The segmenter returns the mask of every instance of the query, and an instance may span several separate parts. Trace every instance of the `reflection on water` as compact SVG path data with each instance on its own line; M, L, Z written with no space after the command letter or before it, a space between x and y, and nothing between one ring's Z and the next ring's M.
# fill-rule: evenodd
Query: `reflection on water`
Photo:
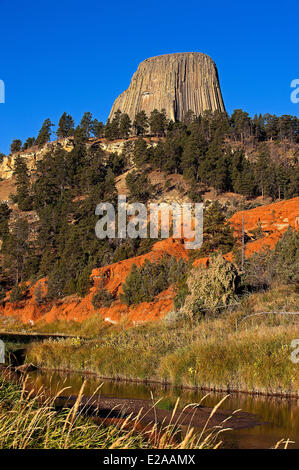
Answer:
M296 442L288 447L299 449L299 400L273 397L254 396L243 394L232 394L222 403L222 408L233 410L239 409L257 415L265 424L251 428L225 432L222 436L225 448L270 448L282 438L291 440ZM186 404L200 402L207 392L166 387L159 385L126 382L104 381L92 375L85 376L81 374L65 374L38 371L30 373L30 382L35 384L35 387L43 387L53 394L65 387L71 387L62 394L77 395L85 378L86 384L84 391L84 396L91 396L100 385L99 394L109 397L151 399L151 393L155 400L161 400L158 406L169 409L173 407L178 397L180 397L180 407ZM212 392L204 400L203 405L211 407L218 403L225 394Z

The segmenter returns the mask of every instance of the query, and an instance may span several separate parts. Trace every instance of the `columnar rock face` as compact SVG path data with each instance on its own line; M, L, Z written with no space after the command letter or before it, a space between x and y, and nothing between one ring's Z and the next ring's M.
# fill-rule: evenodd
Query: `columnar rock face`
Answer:
M117 110L128 114L133 122L137 112L144 110L148 116L155 109L161 110L165 109L168 118L181 121L188 110L192 110L196 115L200 115L205 110L225 112L225 109L221 93L216 65L210 57L202 53L186 53L177 53L159 56L147 59L141 63L132 78L129 88L122 93L114 102L109 118L110 120Z

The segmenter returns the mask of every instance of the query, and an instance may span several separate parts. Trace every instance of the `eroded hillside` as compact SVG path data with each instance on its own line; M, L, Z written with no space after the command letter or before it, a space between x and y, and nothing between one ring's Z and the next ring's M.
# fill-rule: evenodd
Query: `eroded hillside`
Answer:
M128 324L137 324L162 318L173 309L173 301L176 292L173 286L162 292L151 302L143 302L137 305L128 306L120 302L118 297L124 283L133 265L140 266L147 260L156 261L165 255L169 255L178 258L188 259L189 254L184 247L184 239L176 239L171 238L155 243L152 249L149 253L112 264L101 268L97 268L92 271L91 277L93 285L86 297L69 296L53 302L37 304L35 296L36 289L40 283L44 297L47 291L47 280L43 279L29 288L25 299L19 302L12 303L7 301L1 308L0 312L6 316L13 316L24 322L34 322L42 320L48 322L52 322L56 320L70 320L81 321L90 316L99 315L107 322L114 324L124 321ZM236 212L230 220L237 244L240 240L241 229L243 220L245 232L250 239L253 230L260 226L263 233L261 237L246 244L245 253L247 257L268 247L272 249L289 226L295 229L299 227L299 198L294 198L290 200L275 203L245 211ZM115 297L112 303L109 307L94 308L92 301L93 294L100 283ZM195 260L194 265L207 264L208 257ZM229 260L233 259L232 253L228 253L225 258Z

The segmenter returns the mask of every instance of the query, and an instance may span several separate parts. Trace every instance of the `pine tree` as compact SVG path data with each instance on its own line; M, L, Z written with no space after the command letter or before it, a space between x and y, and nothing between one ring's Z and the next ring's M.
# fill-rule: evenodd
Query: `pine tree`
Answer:
M11 154L14 153L21 151L22 147L22 141L20 139L17 139L13 140L10 146L10 152Z
M255 180L257 183L258 188L262 197L267 196L274 196L275 192L274 182L273 177L275 174L274 168L270 160L269 148L265 144L261 144L258 155L257 161L254 166L254 170Z
M147 157L147 161L149 161L152 165L160 170L162 170L163 166L163 162L164 162L166 158L165 151L164 143L160 140L154 148L149 148L147 152L148 156Z
M244 151L235 151L230 162L230 179L233 191L240 194L252 197L256 194L256 184L252 166L246 158L245 159Z
M79 126L82 130L86 139L89 139L93 128L93 124L92 113L88 112L85 112L80 122L80 126Z
M56 264L53 269L49 274L48 279L48 288L47 297L50 301L51 300L64 297L64 290L66 282L65 277L65 272L63 268L63 267L58 264Z
M145 112L146 111L141 111L136 114L135 119L133 125L137 136L141 136L145 135L146 131L148 128L149 127L148 118Z
M276 192L275 196L277 196L279 200L280 199L282 198L286 198L287 194L287 191L290 180L290 174L289 170L285 165L281 164L275 167L275 180Z
M120 137L120 123L122 112L118 109L115 113L111 122L109 130L111 140L112 139L119 139Z
M274 250L270 255L270 262L269 264L273 273L273 280L278 280L283 283L284 282L295 284L298 288L299 284L299 232L289 227L282 237L277 243Z
M25 150L26 150L34 146L35 145L35 141L36 141L35 137L29 137L25 142L22 149Z
M7 204L8 203L0 203L0 238L1 240L4 245L5 241L8 237L9 233L9 229L8 224L11 212L13 212L9 208ZM2 251L4 250L4 246L3 244L2 247Z
M42 146L50 140L51 134L51 127L54 126L54 125L48 117L44 122L39 132L38 136L36 140L36 144L39 146Z
M182 155L181 166L185 178L198 181L200 177L199 171L201 163L204 159L207 151L207 143L202 131L198 124L199 123L194 123L191 128L191 133L187 139L184 148Z
M59 121L58 128L56 134L59 139L68 137L74 135L74 121L72 117L73 116L71 116L65 112L64 112L61 117Z
M214 172L213 187L219 192L226 191L230 189L229 163L228 159L225 154L217 160Z
M121 302L125 303L128 306L132 304L141 302L143 299L138 297L138 293L140 293L142 289L142 280L139 272L137 267L134 263L130 272L126 279L125 283L122 287L123 293L119 297Z
M287 188L286 197L298 197L299 195L299 166L298 164L295 168L290 171L290 180Z
M112 139L111 123L109 119L108 119L105 125L104 130L104 137L109 140Z
M108 168L105 178L103 186L103 199L104 201L108 201L112 203L116 201L117 195L117 190L115 184L115 176L111 168Z
M241 109L236 109L231 116L230 121L232 134L236 141L237 140L241 140L243 143L244 139L245 139L251 135L251 120L247 112L245 112Z
M165 135L165 131L167 126L167 121L166 114L165 110L162 110L162 112L160 112L156 109L151 112L149 120L150 129L152 134L156 136L161 136Z
M32 198L30 194L30 178L28 172L27 166L24 157L18 156L15 163L14 172L14 176L16 177L16 181L17 193L16 198L18 205L21 210L26 211L32 210Z
M126 184L129 190L131 200L141 202L145 202L150 196L152 194L153 188L148 179L146 174L138 172L135 170L131 172L126 176Z
M141 167L147 160L148 156L147 147L146 141L143 138L139 137L134 143L133 153L134 163L135 163L137 167Z
M92 123L92 126L91 131L95 138L102 138L103 136L104 130L104 126L103 122L100 122L96 119L94 119Z
M122 287L124 293L120 295L120 300L127 305L137 304L141 302L151 302L159 293L168 288L170 284L177 285L177 283L181 282L186 273L187 265L183 260L178 261L174 258L166 255L157 261L152 261L146 260L142 266L138 267L134 264Z
M115 176L122 174L128 162L128 159L123 151L120 155L116 152L115 152L111 154L110 153L110 158L108 164L112 171Z
M168 173L172 172L177 173L179 170L182 157L183 148L182 143L179 138L175 135L167 138L163 146L163 150L165 157L162 162L162 169Z
M24 269L26 260L28 257L30 252L29 241L29 226L28 221L22 218L18 218L14 225L10 234L6 242L6 253L5 262L8 269L11 275L14 279L16 285L23 281Z
M70 154L59 146L58 145L54 152L45 154L43 160L37 162L36 176L36 180L33 186L34 208L39 212L44 208L51 207L53 211L55 207L60 205L66 198L67 192L72 174L70 175L69 163L73 156L74 148ZM53 222L55 218L53 212Z
M201 181L217 189L225 189L226 169L224 163L223 140L223 136L221 130L217 129L214 135L212 142L209 144L208 149L203 159L201 159L199 172Z
M86 266L78 276L77 280L76 289L77 293L82 297L83 297L88 293L91 286L90 276L91 272L90 267Z
M283 115L278 118L279 138L282 140L287 140L291 142L296 142L296 138L298 135L299 131L298 118L295 116L287 115Z
M9 301L12 302L17 302L22 300L23 299L23 295L22 288L18 285L20 284L16 284L12 290L11 291Z
M233 248L234 240L231 227L227 222L222 208L218 201L215 201L208 206L204 211L203 230L203 243L199 251L199 255L210 255L213 251L218 250L224 254L228 252Z
M259 141L261 141L265 139L266 134L265 129L265 125L263 116L260 113L259 116L255 115L252 122L253 124L253 131L255 138Z
M130 118L129 117L127 113L121 115L119 125L119 133L120 137L127 139L131 131L131 127L132 127Z
M272 140L277 138L278 134L279 122L278 118L276 115L272 115L268 113L263 116L263 117L265 124L265 129L266 137L272 141Z
M68 155L64 153L65 158L65 162L69 184L73 187L76 187L82 179L83 175L81 171L84 167L84 165L87 160L86 134L82 128L78 126L75 131L74 139L73 143L74 147Z

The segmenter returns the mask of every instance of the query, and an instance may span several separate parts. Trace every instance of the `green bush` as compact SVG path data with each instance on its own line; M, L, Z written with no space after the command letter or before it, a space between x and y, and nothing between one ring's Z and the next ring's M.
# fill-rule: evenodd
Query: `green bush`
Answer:
M90 278L91 270L89 266L86 266L80 274L77 280L76 287L76 292L82 297L84 297L89 291L91 285Z
M132 201L144 202L148 200L151 196L153 192L153 187L150 183L148 178L144 172L139 172L134 170L126 175L126 184L129 190L129 196Z
M253 254L245 263L245 268L244 283L248 286L256 288L261 288L268 287L275 282L288 283L299 285L299 233L289 227L283 236L278 242L273 251L266 249L258 253Z
M113 295L106 289L101 287L99 287L94 294L92 298L92 304L95 309L97 309L103 307L110 307L110 306L114 299Z
M10 294L10 302L15 302L19 301L23 299L23 293L21 288L19 284L17 284L12 290Z
M34 300L37 305L41 305L43 303L44 299L42 287L40 282L35 288L34 291Z
M277 280L288 282L298 285L299 283L299 232L289 227L280 241L277 243L275 248L270 257L270 266L272 266L273 273L273 277Z
M185 273L188 265L181 259L177 261L174 257L164 256L162 259L156 262L152 262L148 260L139 268L135 265L133 265L131 271L126 280L123 286L123 294L120 295L120 300L127 305L138 304L142 302L148 302L153 301L156 296L161 292L166 289L172 284L177 284Z

